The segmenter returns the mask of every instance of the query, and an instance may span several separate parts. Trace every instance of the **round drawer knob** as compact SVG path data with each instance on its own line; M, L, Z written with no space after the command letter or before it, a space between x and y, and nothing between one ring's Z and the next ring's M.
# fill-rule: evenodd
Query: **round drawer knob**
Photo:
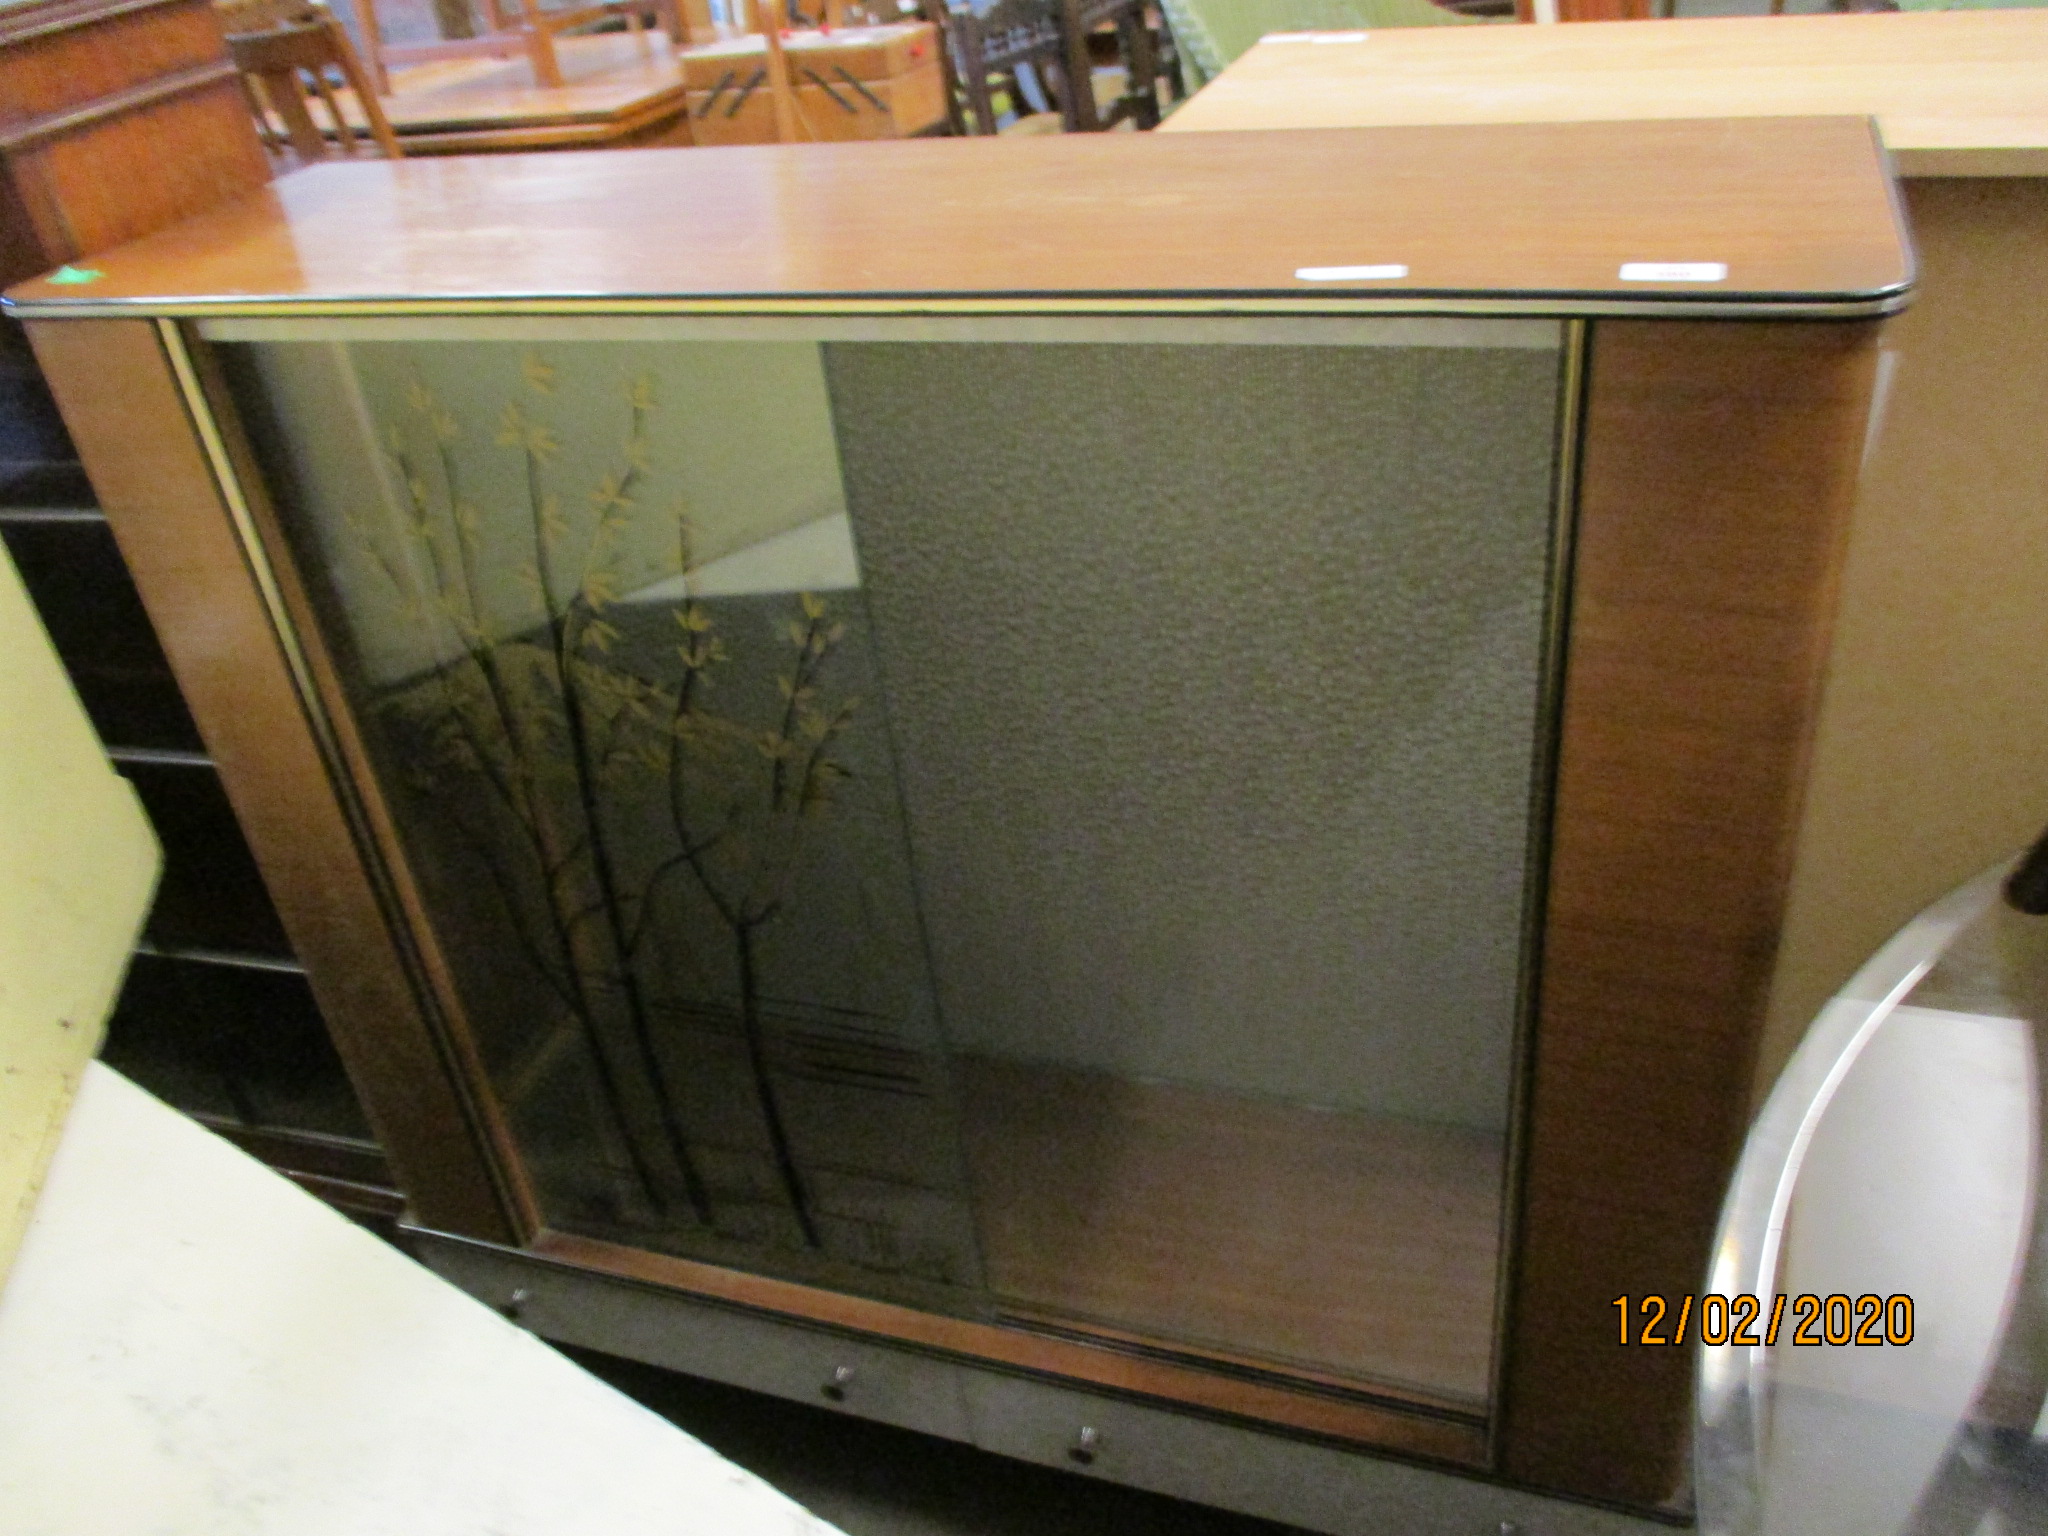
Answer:
M1101 1437L1099 1431L1091 1426L1083 1426L1078 1431L1068 1451L1069 1457L1079 1464L1088 1465L1093 1463L1101 1447Z
M855 1376L854 1367L841 1365L834 1368L830 1376L821 1389L823 1395L828 1399L835 1402L842 1402L846 1400L849 1387Z

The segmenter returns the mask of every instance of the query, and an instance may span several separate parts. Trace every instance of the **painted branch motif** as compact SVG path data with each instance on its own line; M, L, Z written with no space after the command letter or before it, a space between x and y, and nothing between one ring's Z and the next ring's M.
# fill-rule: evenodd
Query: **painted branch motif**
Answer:
M404 619L441 661L383 698L409 781L473 855L521 951L581 1045L630 1202L718 1230L725 1212L684 1109L688 1085L650 989L650 938L684 923L681 908L712 912L729 948L739 1030L777 1185L804 1246L824 1249L823 1212L800 1167L776 1074L761 968L762 937L801 899L805 851L853 771L838 746L861 701L834 691L833 661L847 628L825 596L796 592L775 639L776 708L766 720L718 700L739 643L695 590L691 516L680 501L658 514L673 531L671 572L682 592L664 654L628 638L645 620L626 593L621 547L652 469L653 379L628 379L618 406L626 427L616 461L577 504L566 504L553 482L563 445L544 414L557 369L529 353L519 393L502 407L487 448L516 459L525 505L482 507L469 493L465 454L482 450L477 435L415 377L403 421L385 424L383 445L401 493L402 527L350 520L357 544L396 592ZM621 810L651 801L662 805L661 845L650 848L648 818Z

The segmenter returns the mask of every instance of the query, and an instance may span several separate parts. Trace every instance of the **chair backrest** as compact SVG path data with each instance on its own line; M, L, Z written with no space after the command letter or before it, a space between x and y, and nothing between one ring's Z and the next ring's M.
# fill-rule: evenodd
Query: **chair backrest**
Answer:
M229 49L241 74L265 145L281 156L287 147L299 161L316 161L328 155L328 137L313 119L309 104L317 97L333 124L333 137L343 155L354 155L361 132L386 155L396 159L403 152L343 27L325 8L302 0L257 0L224 13ZM362 127L354 126L344 112L329 75L338 71L361 113ZM260 30L238 30L244 20L274 20Z
M1176 45L1169 25L1154 26L1152 0L1066 0L1063 21L1081 34L1080 49L1069 48L1069 57L1092 68L1098 44L1107 45L1125 80L1122 94L1102 113L1091 99L1087 104L1090 128L1110 128L1129 120L1141 131L1158 127L1162 114L1157 92L1160 78L1166 78L1177 100L1184 90Z
M975 8L954 8L942 0L924 0L923 13L939 27L944 48L972 126L962 121L957 106L954 115L955 132L996 133L996 122L989 82L990 74L1007 74L1028 63L1046 87L1067 95L1068 45L1062 21L1062 0L1000 0Z

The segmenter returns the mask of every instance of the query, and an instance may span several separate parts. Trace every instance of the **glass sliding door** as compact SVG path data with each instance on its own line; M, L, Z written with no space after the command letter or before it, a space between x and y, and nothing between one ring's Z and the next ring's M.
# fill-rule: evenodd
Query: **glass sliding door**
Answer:
M856 562L848 540L816 347L338 341L251 346L237 369L296 555L315 588L439 946L548 1222L569 1230L818 1278L979 1285L956 1129Z
M1342 344L1301 345L1312 329L1277 326L1267 344L1162 342L1174 327L1125 325L1143 341L829 345L826 362L945 1020L965 1098L973 1191L989 1283L1006 1313L1482 1402L1487 1392L1545 613L1558 357L1555 325L1438 326L1423 346L1367 325Z
M707 318L226 322L213 328L297 564L308 582L453 995L550 1225L1026 1328L1480 1411L1487 1402L1547 690L1562 333L1553 321L764 316Z

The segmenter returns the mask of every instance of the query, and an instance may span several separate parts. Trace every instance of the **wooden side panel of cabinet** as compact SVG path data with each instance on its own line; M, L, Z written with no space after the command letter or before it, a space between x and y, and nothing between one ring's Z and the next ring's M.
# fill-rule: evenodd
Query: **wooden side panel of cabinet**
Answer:
M1745 1120L1748 1086L1781 924L1844 537L1876 361L1872 325L1599 321L1594 328L1584 427L1576 550L1516 1275L1506 1343L1499 1470L1536 1485L1644 1506L1680 1498L1691 1411L1691 1349L1620 1345L1614 1298L1697 1292Z
M155 230L267 181L270 170L209 0L31 0L0 15L0 281L11 281Z
M270 889L401 1186L423 1223L491 1241L519 1241L511 1213L518 1203L480 1154L476 1107L444 1042L422 1013L409 957L376 892L332 776L302 707L297 686L235 534L233 520L153 322L114 320L29 326L36 353Z

